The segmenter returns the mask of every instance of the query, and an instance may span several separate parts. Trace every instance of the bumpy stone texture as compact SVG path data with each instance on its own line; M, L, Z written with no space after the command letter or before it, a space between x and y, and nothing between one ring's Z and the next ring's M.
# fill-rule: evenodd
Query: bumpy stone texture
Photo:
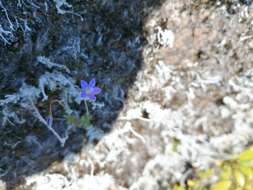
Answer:
M187 1L166 0L161 6L155 2L153 6L147 1L102 1L69 3L74 7L63 6L70 12L60 15L61 10L55 9L55 4L50 4L52 9L49 16L45 16L44 24L51 27L34 27L37 31L31 39L31 44L45 44L38 53L33 47L32 54L24 58L24 70L9 66L18 77L28 84L38 87L38 78L46 72L58 71L70 80L74 86L80 78L90 78L95 76L105 93L98 99L98 103L94 105L95 127L87 131L91 140L104 135L103 129L110 128L110 123L122 106L122 97L127 96L123 109L114 123L112 131L95 145L90 144L82 146L82 130L72 129L65 148L61 148L56 140L47 129L30 117L30 122L21 125L23 130L17 130L17 126L2 127L1 139L3 156L0 162L4 180L10 185L16 174L22 176L23 184L18 188L29 189L64 189L69 190L86 189L121 190L128 189L133 190L148 189L153 190L168 189L175 181L184 184L188 177L194 174L194 168L208 168L215 159L229 158L233 153L243 150L253 139L253 111L253 101L252 28L252 7L243 1L230 0L226 1ZM44 64L34 65L32 60L37 61L39 55L44 60L66 66L68 70L58 66L50 68ZM47 105L43 100L43 94L39 90L36 104L43 114L46 115ZM23 83L5 86L1 96L17 92ZM83 108L79 108L77 102L68 106L78 114L83 113ZM58 98L61 92L46 89L46 94ZM58 122L57 128L62 135L66 129L64 122ZM25 119L30 116L19 111L18 115ZM13 65L20 62L12 55ZM63 111L56 111L56 116L60 116ZM10 108L19 110L18 105ZM142 66L135 78L141 62ZM11 50L4 46L6 52ZM132 88L127 91L134 81ZM64 159L59 162L59 157ZM1 66L7 68L7 64Z

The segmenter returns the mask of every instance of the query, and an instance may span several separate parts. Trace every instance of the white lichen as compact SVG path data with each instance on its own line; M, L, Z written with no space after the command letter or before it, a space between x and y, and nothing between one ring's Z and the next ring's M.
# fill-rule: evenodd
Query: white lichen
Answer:
M60 65L62 64L55 63L51 61L50 60L50 59L44 56L38 56L37 59L38 64L42 64L46 66L46 67L50 69L54 67L61 69L67 72L68 73L70 73L70 70L64 65Z
M6 126L7 122L13 125L19 124L23 124L26 120L21 113L22 113L24 109L28 111L44 125L47 129L51 131L54 135L60 142L63 147L69 135L69 130L71 130L72 126L67 126L64 137L62 137L54 130L53 125L53 117L48 121L41 114L39 110L36 106L37 101L43 101L47 100L48 96L45 91L46 88L52 92L58 90L61 92L59 99L63 102L64 112L67 113L73 112L68 104L74 101L80 105L81 100L80 95L80 90L78 86L76 86L74 80L65 76L61 72L57 72L49 73L47 72L39 78L39 87L31 86L24 83L17 93L11 94L5 96L5 99L0 100L0 104L2 117L2 124ZM16 109L14 105L19 106ZM43 97L43 99L40 98Z

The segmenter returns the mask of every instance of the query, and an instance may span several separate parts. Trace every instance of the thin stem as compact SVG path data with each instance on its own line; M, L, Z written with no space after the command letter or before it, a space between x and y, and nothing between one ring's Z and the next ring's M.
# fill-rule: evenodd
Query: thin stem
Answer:
M65 136L63 139L52 127L53 121L52 121L49 123L43 118L39 111L34 104L32 100L30 100L31 105L34 112L34 114L39 120L41 122L49 129L60 142L62 147L64 146L66 141L67 141L68 137L69 136ZM52 119L54 118L49 118Z
M60 100L53 100L50 102L49 109L49 114L52 118L53 114L52 116L52 107L53 103L58 103L61 107L62 105L63 110L64 108L64 106Z
M88 101L84 100L85 103L86 113L87 118L90 114L89 113L87 102Z

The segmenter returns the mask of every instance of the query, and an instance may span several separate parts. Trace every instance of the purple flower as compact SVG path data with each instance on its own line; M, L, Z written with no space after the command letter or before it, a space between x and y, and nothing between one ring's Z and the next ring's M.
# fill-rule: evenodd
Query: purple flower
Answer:
M53 117L52 116L48 116L46 119L48 125L51 126L52 126L53 122Z
M101 91L101 89L97 87L95 87L96 81L97 80L93 79L88 83L86 81L82 80L80 82L82 90L81 93L81 97L85 99L87 99L91 101L95 101L96 99L95 95L99 94Z

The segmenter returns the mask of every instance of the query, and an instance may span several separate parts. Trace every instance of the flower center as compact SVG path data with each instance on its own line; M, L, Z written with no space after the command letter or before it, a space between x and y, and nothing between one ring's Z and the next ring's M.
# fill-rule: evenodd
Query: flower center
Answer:
M91 89L90 88L86 88L85 91L86 95L87 94L91 93Z

